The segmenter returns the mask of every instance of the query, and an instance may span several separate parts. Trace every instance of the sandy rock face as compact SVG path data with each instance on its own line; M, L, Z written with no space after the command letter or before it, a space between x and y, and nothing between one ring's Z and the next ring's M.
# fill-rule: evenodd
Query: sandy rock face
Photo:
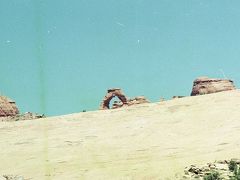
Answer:
M15 101L12 100L7 97L3 96L0 96L0 117L15 116L20 113L19 112L19 111L16 105Z
M236 89L232 80L224 79L216 79L205 77L199 77L201 78L197 78L194 82L193 87L191 94L191 96L201 95L205 94L209 94L223 91L234 90Z

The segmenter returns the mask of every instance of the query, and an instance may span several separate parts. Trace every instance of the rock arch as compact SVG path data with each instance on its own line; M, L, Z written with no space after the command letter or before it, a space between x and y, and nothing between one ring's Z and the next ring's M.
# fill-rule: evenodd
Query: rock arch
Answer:
M110 102L112 99L112 98L116 97L120 98L119 99L122 103L122 105L126 105L127 103L127 99L125 95L123 93L120 88L111 88L113 89L109 89L108 88L107 93L102 102L100 106L100 109L110 109Z

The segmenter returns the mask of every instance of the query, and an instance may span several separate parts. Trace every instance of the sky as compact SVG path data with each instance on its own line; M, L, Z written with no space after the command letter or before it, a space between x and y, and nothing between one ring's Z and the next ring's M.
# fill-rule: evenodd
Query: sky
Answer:
M80 112L84 110L97 110L108 88L120 87L128 97L143 95L153 102L157 102L162 97L169 99L176 94L186 96L190 95L194 79L200 76L207 76L215 78L228 78L234 80L236 87L240 84L239 70L240 64L240 0L234 0L145 0L28 0L0 0L0 93L14 99L22 113L27 111L41 113L51 116Z

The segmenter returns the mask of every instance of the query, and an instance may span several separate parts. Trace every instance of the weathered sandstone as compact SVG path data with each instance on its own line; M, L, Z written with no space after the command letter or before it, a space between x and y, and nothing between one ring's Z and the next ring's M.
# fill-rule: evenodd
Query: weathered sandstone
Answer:
M111 99L117 96L121 101L122 103L121 107L122 106L124 105L127 104L127 99L125 95L123 93L120 88L111 88L113 89L108 89L107 93L102 102L100 106L100 109L110 109L110 103Z
M110 102L114 97L118 97L120 101L114 101L112 108L114 109L119 108L125 105L128 106L134 105L136 104L149 103L149 101L143 96L138 96L134 98L130 99L127 99L127 98L124 94L120 88L111 88L113 89L108 89L107 93L102 102L101 101L100 109L110 109Z
M16 105L15 101L12 100L5 96L0 96L0 117L14 116L20 113L19 112L19 111Z
M146 103L150 103L149 99L148 101L144 96L137 96L137 97L130 99L127 100L127 105L129 106L133 105ZM119 108L123 106L123 103L120 101L114 101L112 108L114 109Z
M205 94L209 94L219 92L231 90L235 90L236 89L232 80L224 79L216 79L205 77L199 77L201 78L197 78L194 82L192 92L191 91L191 96L201 95Z

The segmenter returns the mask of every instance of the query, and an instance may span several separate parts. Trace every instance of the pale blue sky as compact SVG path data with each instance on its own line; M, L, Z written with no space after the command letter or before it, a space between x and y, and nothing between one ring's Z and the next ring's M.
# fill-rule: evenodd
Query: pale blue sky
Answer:
M234 0L110 0L0 0L0 93L15 99L22 112L29 111L43 113L50 115L66 114L85 110L96 110L109 87L121 87L127 96L132 97L140 95L144 95L153 102L158 101L160 97L170 98L174 95L190 95L193 80L197 77L203 75L212 77L223 78L222 69L228 78L232 78L237 86L240 82L239 72L240 58L240 0Z

